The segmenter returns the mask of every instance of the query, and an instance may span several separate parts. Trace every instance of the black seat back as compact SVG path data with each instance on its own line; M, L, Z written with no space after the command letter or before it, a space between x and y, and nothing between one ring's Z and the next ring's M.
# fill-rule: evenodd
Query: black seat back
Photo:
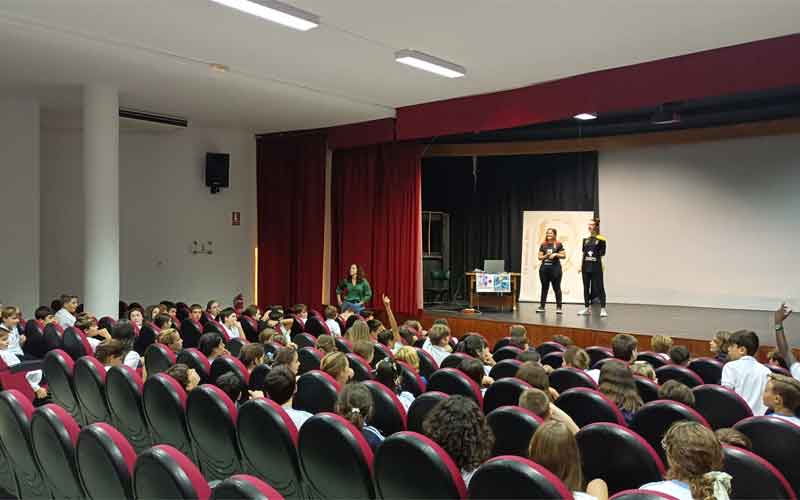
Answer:
M448 395L442 392L436 391L429 391L417 396L410 406L407 415L407 430L419 433L423 433L423 422L428 413L440 402L447 399Z
M176 355L170 348L163 344L159 343L152 343L146 350L144 356L145 365L148 376L154 375L161 372L165 371L176 362Z
M142 399L144 413L154 442L173 446L194 461L197 460L189 433L186 418L186 411L187 395L180 383L165 373L161 373L148 377L144 385Z
M626 420L614 402L598 391L581 387L576 387L563 392L554 403L571 417L579 427L598 422L609 422L624 425Z
M666 455L661 443L664 435L671 425L677 421L688 420L710 427L706 421L698 412L684 404L670 400L657 400L646 404L635 413L629 427L646 440L659 455L662 461L666 462Z
M567 500L572 498L572 493L560 479L544 467L526 458L506 456L502 456L491 459L479 467L471 479L469 487L469 499L507 499L520 500L532 498L539 499Z
M76 396L79 402L83 416L88 424L99 422L109 422L110 416L105 391L105 384L107 373L103 364L93 357L87 356L81 358L75 363L74 372L74 385Z
M152 443L142 405L142 397L143 383L138 374L130 366L122 365L111 368L108 372L106 380L106 395L112 420L116 428L123 434L138 453L149 447Z
M68 412L54 404L46 404L35 411L31 420L31 436L34 453L49 490L56 493L58 498L79 499L86 497L81 484L75 460L75 448L80 430L79 426Z
M322 412L330 412L334 411L336 402L338 397L339 385L331 376L324 372L317 370L312 370L300 376L297 381L297 391L293 400L293 408L314 414Z
M592 389L597 389L597 385L592 378L592 377L582 370L573 368L559 368L550 373L549 377L550 385L560 393L572 388L581 387Z
M110 498L132 500L133 496L132 482L134 465L136 460L136 452L121 433L107 423L96 423L85 427L80 432L76 448L76 459L81 480L88 497L92 499L105 499Z
M233 474L242 472L241 459L236 429L238 413L236 406L224 392L216 386L205 384L191 391L187 399L187 424L202 473L210 481L223 479Z
M495 440L492 456L511 455L527 457L529 443L534 433L542 422L541 418L526 409L515 405L500 407L487 414L487 423L492 428Z
M639 353L636 359L638 361L642 361L646 362L650 364L654 370L659 368L669 363L657 353L653 352L645 351L640 353Z
M496 362L508 359L516 359L518 355L523 352L520 348L513 346L506 346L501 348L494 352L493 357Z
M723 470L732 476L732 487L733 497L739 499L751 499L756 500L765 498L776 499L792 499L797 498L791 486L782 473L766 460L751 451L736 447L723 445L724 463Z
M689 363L688 368L698 375L702 379L705 384L720 384L723 365L720 361L709 358L698 358L693 360Z
M34 410L31 402L20 391L13 389L3 391L0 395L0 440L8 454L17 482L17 491L22 499L50 497L52 494L43 479L43 475L35 456L31 441L31 418Z
M526 382L516 378L506 378L494 382L485 392L483 410L487 414L493 410L502 406L514 406L518 405L520 395L527 389L533 388Z
M313 370L319 370L321 361L323 357L323 353L315 348L313 347L303 347L298 350L298 359L300 364L298 372L301 375Z
M638 375L634 375L635 382L638 392L644 403L654 401L659 399L658 393L660 388L659 384L652 380L646 377Z
M717 385L705 384L692 389L695 399L695 409L706 419L713 429L732 427L741 420L752 416L752 410L744 399L731 389Z
M84 421L77 398L74 391L73 385L74 363L72 358L64 351L60 349L53 349L45 356L42 367L45 378L48 384L48 390L54 403L65 409L80 423Z
M522 363L521 361L514 359L506 359L495 364L490 371L489 376L496 381L503 378L511 377L515 377L518 370Z
M440 368L429 378L428 390L433 391L440 391L450 395L461 395L469 398L475 401L479 407L482 407L483 400L480 388L476 382L471 379L462 372L453 368Z
M407 420L406 412L401 402L395 393L378 381L371 380L363 383L369 388L372 396L374 408L374 413L370 424L380 430L384 436L388 436L398 432L406 430Z
M656 374L659 384L662 385L669 380L675 380L684 384L691 388L704 384L703 381L699 376L689 369L681 366L673 365L666 365L656 370Z
M800 426L775 416L754 416L739 422L733 427L749 437L752 442L752 451L760 456L776 467L789 482L795 492L800 491L800 468L797 461L797 453L800 448Z

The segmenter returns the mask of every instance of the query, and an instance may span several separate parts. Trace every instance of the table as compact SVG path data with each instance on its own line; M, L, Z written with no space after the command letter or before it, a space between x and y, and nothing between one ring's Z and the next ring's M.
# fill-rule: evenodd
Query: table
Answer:
M499 307L503 312L507 307L514 312L517 308L520 279L520 273L509 273L511 280L511 293L484 293L478 294L476 290L476 284L477 282L476 275L484 273L466 272L469 292L469 303L470 307L490 306Z

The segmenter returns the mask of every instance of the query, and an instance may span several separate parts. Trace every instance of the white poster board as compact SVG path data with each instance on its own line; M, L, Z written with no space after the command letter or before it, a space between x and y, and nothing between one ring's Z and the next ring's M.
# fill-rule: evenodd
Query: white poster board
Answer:
M557 229L557 240L563 244L567 257L561 261L563 274L561 285L564 303L583 303L582 277L579 272L582 256L582 238L588 235L587 223L595 215L590 211L524 211L523 216L523 224L521 277L519 302L536 302L540 301L541 286L539 276L540 263L538 259L539 248L545 237L546 229L551 228ZM548 302L555 302L555 296L551 288L548 295Z
M509 273L492 274L490 273L476 273L476 293L511 293L511 281Z

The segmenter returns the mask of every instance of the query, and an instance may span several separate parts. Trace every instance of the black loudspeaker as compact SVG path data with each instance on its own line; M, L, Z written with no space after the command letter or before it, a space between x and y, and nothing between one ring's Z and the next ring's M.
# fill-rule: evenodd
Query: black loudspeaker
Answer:
M206 186L210 187L211 193L218 193L221 188L227 188L229 185L229 167L230 155L223 153L207 153L206 158L206 163L205 178Z

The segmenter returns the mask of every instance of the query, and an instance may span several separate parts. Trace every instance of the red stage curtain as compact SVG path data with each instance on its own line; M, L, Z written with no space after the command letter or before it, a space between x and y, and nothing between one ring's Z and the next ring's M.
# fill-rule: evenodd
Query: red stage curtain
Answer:
M331 301L335 301L335 286L345 277L351 263L357 263L363 267L373 290L371 308L382 309L381 294L385 293L391 298L393 311L415 314L422 308L421 267L421 147L415 144L394 143L361 148L335 151L333 158Z
M325 208L325 173L327 149L325 136L321 133L284 136L260 136L258 142L257 155L259 272L258 295L260 305L281 304L288 307L301 302L318 309L322 298L324 214Z

